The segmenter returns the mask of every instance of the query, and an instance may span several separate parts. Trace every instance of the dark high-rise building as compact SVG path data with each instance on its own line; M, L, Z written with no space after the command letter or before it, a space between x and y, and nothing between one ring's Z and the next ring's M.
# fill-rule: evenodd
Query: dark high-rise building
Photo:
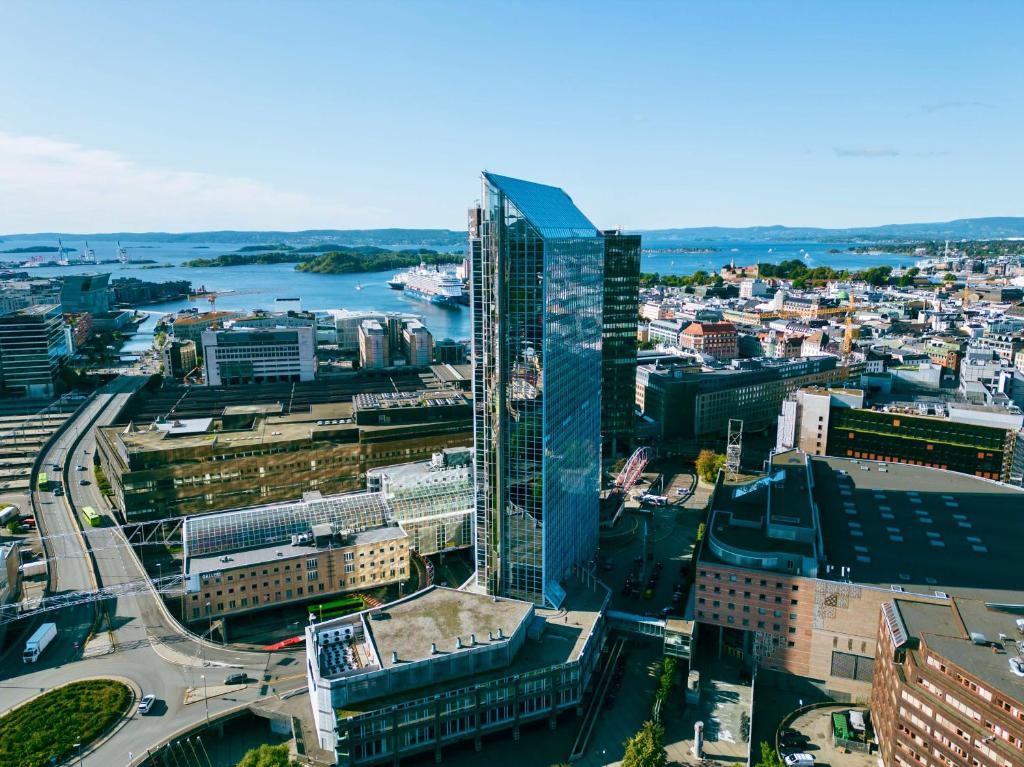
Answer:
M50 396L54 394L60 367L69 355L69 345L60 305L34 305L0 316L0 390L32 397Z
M604 239L562 189L483 173L481 207L470 212L471 304L473 335L473 365L477 581L490 593L558 606L566 594L561 584L577 566L591 559L597 547L601 396L601 354Z
M109 311L110 302L109 273L103 274L86 274L68 275L64 277L61 289L61 304L64 312L75 313L87 312L95 316Z
M604 278L602 336L602 407L601 422L602 440L606 455L615 455L628 450L634 433L635 387L637 360L637 320L639 309L639 284L641 239L640 235L629 235L613 230L604 232Z

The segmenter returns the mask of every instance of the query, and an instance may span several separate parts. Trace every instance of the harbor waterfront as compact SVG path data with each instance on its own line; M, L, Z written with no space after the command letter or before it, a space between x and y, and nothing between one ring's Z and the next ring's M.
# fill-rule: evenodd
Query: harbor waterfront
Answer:
M154 282L188 280L211 291L237 291L218 296L217 308L229 310L274 309L279 298L301 297L303 309L314 311L333 308L397 311L419 314L436 338L468 339L470 335L469 309L431 304L388 286L396 270L365 273L325 274L296 271L292 263L196 268L180 266L183 261L198 257L211 258L236 251L247 243L196 245L189 243L156 243L134 244L127 238L119 241L131 260L127 263L119 263L116 242L95 242L90 245L99 263L23 268L14 263L25 256L0 253L0 264L36 276L61 276L93 272L111 272L111 279L130 277ZM731 262L741 265L798 258L811 266L827 266L838 269L858 269L887 264L912 264L913 257L889 253L849 253L849 243L783 242L704 242L660 244L665 247L715 249L711 252L677 253L666 249L642 253L641 271L683 275L699 270L712 271ZM161 315L190 307L207 310L206 302L181 300L141 307L151 315L121 351L127 353L145 350L150 346L152 329ZM54 246L55 240L24 240L10 241L10 247ZM63 245L83 250L85 241L68 241Z

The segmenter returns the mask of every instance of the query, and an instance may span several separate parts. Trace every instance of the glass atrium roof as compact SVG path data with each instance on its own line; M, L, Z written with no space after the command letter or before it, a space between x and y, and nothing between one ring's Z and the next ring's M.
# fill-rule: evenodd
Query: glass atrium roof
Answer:
M574 204L569 196L560 188L484 172L485 180L503 193L540 233L543 237L556 238L598 237L599 233L596 228Z

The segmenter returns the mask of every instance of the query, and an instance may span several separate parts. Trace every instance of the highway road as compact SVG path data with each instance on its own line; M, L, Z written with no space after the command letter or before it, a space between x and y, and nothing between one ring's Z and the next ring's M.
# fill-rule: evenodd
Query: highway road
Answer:
M86 760L86 764L129 765L128 753L137 757L174 731L200 724L205 718L267 695L305 686L304 667L300 653L247 653L202 641L185 631L167 614L155 592L150 589L106 602L110 623L83 648L98 603L63 609L41 617L58 623L59 637L34 666L21 663L19 646L0 660L0 711L4 711L47 688L82 678L109 674L132 679L145 694L155 694L159 702L151 716L136 716ZM106 386L75 416L74 421L44 455L44 469L54 478L53 464L61 465L67 495L55 498L50 492L35 493L40 529L54 543L51 561L52 593L93 590L122 583L144 581L147 577L111 516L105 520L105 526L82 535L81 507L88 505L102 512L110 511L95 485L91 470L95 444L93 427L111 423L132 394L147 380L143 377L121 376ZM222 685L227 672L245 671L251 683L229 689ZM83 545L94 547L95 568ZM211 697L204 699L202 693L204 686ZM77 465L88 467L88 471L77 471ZM90 484L78 484L84 477Z

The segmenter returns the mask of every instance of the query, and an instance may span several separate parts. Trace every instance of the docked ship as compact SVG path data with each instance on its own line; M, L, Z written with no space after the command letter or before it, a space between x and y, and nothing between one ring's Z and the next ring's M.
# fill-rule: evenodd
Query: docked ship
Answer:
M403 290L412 297L437 305L456 307L460 305L463 293L463 284L456 274L421 265L420 266L395 275L387 284L393 289Z

